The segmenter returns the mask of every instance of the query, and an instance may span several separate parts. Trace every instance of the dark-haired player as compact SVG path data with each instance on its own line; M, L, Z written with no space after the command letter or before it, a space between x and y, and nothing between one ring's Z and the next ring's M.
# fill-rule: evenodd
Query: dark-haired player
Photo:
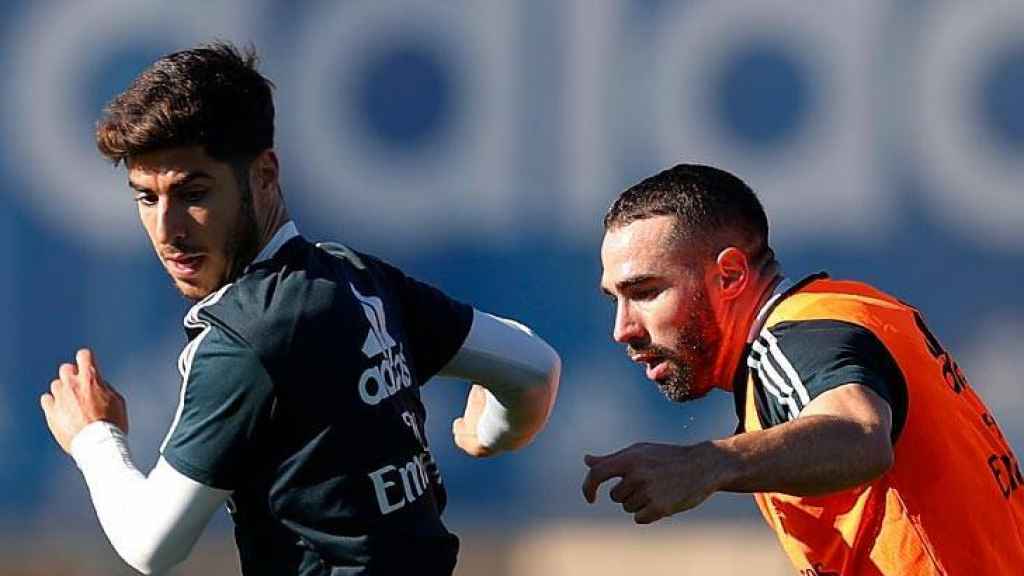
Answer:
M274 111L270 83L254 68L254 58L222 43L166 55L153 64L108 106L95 134L100 151L113 162L125 164L142 222L157 254L181 293L195 303L183 321L189 341L177 362L183 381L179 406L155 467L147 476L136 469L124 443L128 425L124 400L104 382L90 350L79 350L75 364L64 364L41 401L48 425L61 447L72 455L85 477L100 521L113 546L128 563L144 573L162 572L185 558L215 509L227 501L233 520L244 575L451 574L459 545L440 520L447 496L425 434L419 387L439 373L480 383L471 389L464 417L453 423L454 442L471 455L484 456L525 446L546 423L558 387L560 364L557 354L525 326L472 309L375 258L340 245L308 243L289 218L281 192L277 157L273 149Z
M650 523L696 506L716 491L753 492L765 518L801 575L939 575L1020 573L1024 563L1024 480L1017 460L990 413L914 308L863 283L834 280L821 273L793 283L782 277L769 242L767 218L753 192L734 175L705 165L678 165L625 190L605 216L602 288L617 304L613 335L673 402L698 398L715 388L733 392L740 426L734 436L689 446L636 444L608 456L585 456L589 470L582 489L592 503L600 483L619 477L609 496L639 523Z

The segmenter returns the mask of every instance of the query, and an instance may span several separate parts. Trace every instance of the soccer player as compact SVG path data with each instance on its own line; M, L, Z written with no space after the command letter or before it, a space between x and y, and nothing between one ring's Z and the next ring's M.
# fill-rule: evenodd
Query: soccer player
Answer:
M453 423L454 442L471 456L486 456L525 446L546 423L559 383L560 361L553 349L522 325L472 309L371 256L334 244L313 244L302 237L288 215L280 189L278 160L273 149L274 113L270 82L256 70L253 57L221 42L167 55L154 63L109 105L97 127L97 148L113 162L125 164L143 226L175 286L194 304L183 321L189 339L177 363L183 380L179 405L155 467L147 476L136 469L124 443L129 424L123 399L103 380L95 358L88 349L78 351L75 364L63 364L40 403L52 433L81 469L102 527L119 555L143 574L161 572L184 560L216 508L226 502L235 524L242 571L245 575L451 574L456 563L458 540L440 521L447 495L426 438L419 387L437 373L473 381L464 416Z
M673 402L699 398L715 388L733 393L740 426L734 436L690 445L635 444L613 454L583 458L589 469L582 487L586 500L593 502L600 484L619 477L609 496L643 525L697 506L716 491L750 492L800 575L892 575L1017 574L1024 565L1024 482L1017 459L985 406L914 307L865 284L817 274L795 282L784 278L768 242L767 219L754 193L734 175L705 165L679 165L645 180L623 192L605 215L601 287L616 304L613 337Z

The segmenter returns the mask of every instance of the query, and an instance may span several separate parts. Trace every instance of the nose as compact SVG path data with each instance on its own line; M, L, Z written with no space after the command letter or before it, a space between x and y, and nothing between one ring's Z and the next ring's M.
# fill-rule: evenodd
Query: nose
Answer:
M620 301L617 307L615 321L613 331L613 337L614 341L624 344L634 343L647 337L646 332L641 320L631 305L628 301Z
M185 238L187 217L184 208L180 203L171 201L167 198L162 198L158 206L156 218L156 237L160 244L172 244Z

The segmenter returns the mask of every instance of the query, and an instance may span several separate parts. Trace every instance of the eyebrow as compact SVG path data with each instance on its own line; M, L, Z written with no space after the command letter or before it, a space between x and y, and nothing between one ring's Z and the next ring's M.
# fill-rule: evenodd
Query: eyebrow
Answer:
M616 283L615 288L620 292L624 291L636 286L644 284L657 279L657 276L652 274L642 274L622 280ZM601 284L600 289L604 294L613 295L613 293Z
M169 185L169 192L173 193L179 189L198 179L206 178L207 179L215 179L212 175L203 171L196 171L194 172L186 173L186 175L177 181ZM128 186L137 192L146 193L153 193L152 189L133 183L129 178L128 182Z

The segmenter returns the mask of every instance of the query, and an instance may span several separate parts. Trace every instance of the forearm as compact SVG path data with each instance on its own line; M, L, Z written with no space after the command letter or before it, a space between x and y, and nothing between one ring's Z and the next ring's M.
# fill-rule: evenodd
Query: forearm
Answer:
M859 485L879 477L892 465L892 451L885 431L856 421L834 416L816 415L798 418L788 423L765 430L744 433L711 442L709 448L717 452L719 460L719 490L735 492L778 492L800 496L822 495Z
M449 364L442 370L442 374L470 380L484 387L487 393L486 405L477 427L477 434L482 444L495 451L520 448L529 442L545 425L557 394L561 365L558 355L549 345L523 325L475 310L473 325L465 343Z
M84 475L101 526L118 554L135 569L146 574L160 573L185 559L214 511L231 493L198 484L177 472L162 459L147 478L136 468L117 428L104 422L96 422L87 427L73 439L70 452Z
M558 381L557 367L552 374L534 374L529 378L518 379L513 382L494 379L479 383L486 388L487 402L477 427L477 434L482 444L497 451L518 449L529 443L544 426L548 419Z

